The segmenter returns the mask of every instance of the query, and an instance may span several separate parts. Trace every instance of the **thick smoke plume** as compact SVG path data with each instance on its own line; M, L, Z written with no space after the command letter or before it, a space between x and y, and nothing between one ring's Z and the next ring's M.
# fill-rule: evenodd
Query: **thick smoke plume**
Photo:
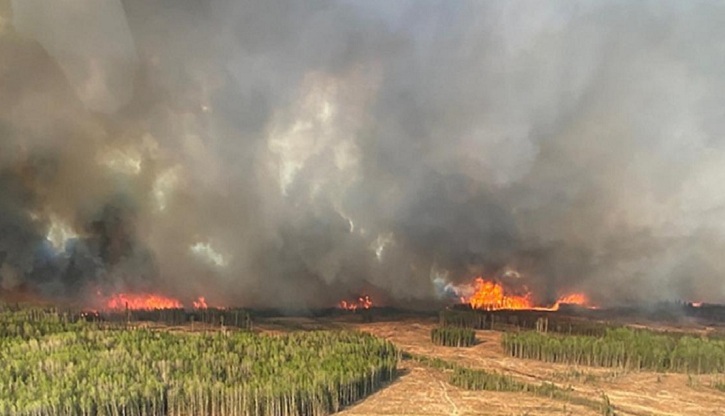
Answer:
M219 304L303 307L324 306L354 292L374 290L396 302L436 299L441 281L469 281L474 275L517 276L545 302L568 290L584 291L598 304L669 299L725 301L725 52L725 7L721 2L543 1L381 1L1 0L0 11L0 291L36 290L44 296L73 299L98 291L155 290L187 300L202 295Z

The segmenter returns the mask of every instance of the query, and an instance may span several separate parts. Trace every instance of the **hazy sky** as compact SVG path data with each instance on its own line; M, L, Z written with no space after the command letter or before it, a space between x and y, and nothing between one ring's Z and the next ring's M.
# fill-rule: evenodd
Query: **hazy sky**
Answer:
M497 278L515 269L543 303L569 291L584 291L597 303L682 299L725 302L725 94L725 4L714 1L268 1L12 0L12 24L0 37L0 286L10 290L27 282L57 296L74 296L87 290L156 290L185 299L202 295L223 304L322 306L361 291L375 291L393 301L436 299L435 278L465 283L478 274Z

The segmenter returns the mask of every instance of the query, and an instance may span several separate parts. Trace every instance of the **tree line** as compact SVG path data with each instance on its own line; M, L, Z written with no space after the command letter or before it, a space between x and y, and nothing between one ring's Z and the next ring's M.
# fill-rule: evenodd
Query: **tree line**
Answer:
M473 346L475 343L475 331L467 328L447 327L436 327L431 330L431 340L433 344L454 347L464 347Z
M576 335L561 336L530 331L504 333L502 340L503 348L507 354L518 358L535 359L549 362L608 367L638 370L643 369L661 371L703 373L716 373L725 371L725 341L685 335L672 336L648 331L643 331L626 328L608 329L603 337Z
M527 310L503 310L491 311L471 309L447 309L440 312L439 317L439 325L484 330L536 330L540 332L549 332L565 334L599 336L603 336L607 330L622 327L610 323L593 321L564 316L557 316L554 312Z

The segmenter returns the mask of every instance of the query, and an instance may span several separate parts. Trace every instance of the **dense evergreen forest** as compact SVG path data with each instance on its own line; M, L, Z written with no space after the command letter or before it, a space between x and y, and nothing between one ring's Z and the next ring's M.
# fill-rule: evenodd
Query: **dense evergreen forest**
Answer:
M679 334L657 333L649 331L618 328L607 330L604 336L562 335L544 334L532 331L510 332L503 335L503 348L509 355L519 358L535 359L550 362L621 368L637 370L643 369L661 371L700 373L725 372L725 341Z
M394 377L399 353L392 344L365 334L342 331L303 332L276 336L259 335L246 331L213 331L206 333L173 332L142 329L102 329L94 323L70 319L67 315L46 311L0 311L0 415L184 415L326 415L366 396Z

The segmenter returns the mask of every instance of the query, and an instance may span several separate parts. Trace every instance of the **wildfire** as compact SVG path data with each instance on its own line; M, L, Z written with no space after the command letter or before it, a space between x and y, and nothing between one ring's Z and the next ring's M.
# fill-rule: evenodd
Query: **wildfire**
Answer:
M143 293L117 293L103 300L104 309L111 310L125 310L123 309L138 310L169 309L183 308L183 304L179 300L161 295L157 294ZM197 300L192 302L194 309L204 309L209 308L204 297L199 297Z
M521 295L510 295L506 294L503 286L499 283L485 280L479 276L474 282L474 293L470 296L461 298L462 302L467 303L474 309L496 310L501 309L523 309L546 310L558 310L561 304L574 304L584 306L588 305L589 301L586 295L579 293L568 294L561 297L550 307L544 307L535 305L532 299L532 294L528 292Z
M134 310L139 309L160 309L181 308L182 306L181 302L175 299L155 294L143 294L119 293L111 296L105 303L105 307L112 310L117 309L130 309Z
M586 306L589 304L589 300L587 296L582 293L573 293L560 297L552 308L554 310L558 310L561 303L562 304L570 304L582 306Z
M350 302L343 300L339 302L339 308L346 310L353 311L360 309L369 309L373 306L373 302L369 295L362 295L355 300Z
M192 302L194 308L197 309L207 309L208 307L207 303L204 297L200 297L195 301Z
M505 294L503 286L498 283L484 280L480 277L475 279L475 293L466 300L472 308L479 309L493 310L500 309L530 309L534 306L528 293L523 296L510 296Z

